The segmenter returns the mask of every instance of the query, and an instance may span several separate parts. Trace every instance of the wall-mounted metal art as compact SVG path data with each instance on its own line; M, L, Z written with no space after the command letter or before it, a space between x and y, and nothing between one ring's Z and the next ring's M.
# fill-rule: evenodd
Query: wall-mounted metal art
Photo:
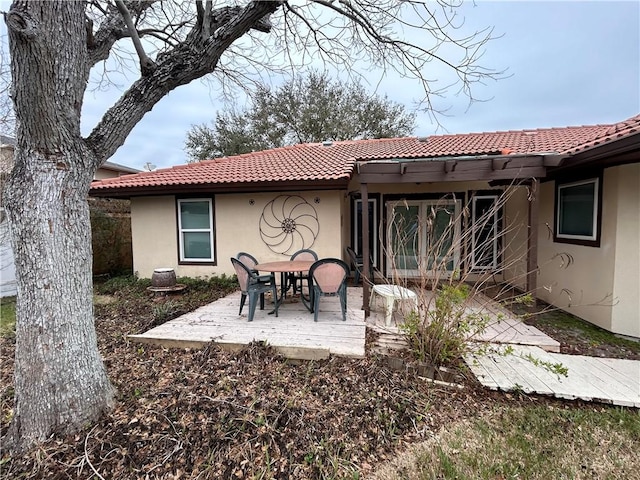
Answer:
M297 195L279 195L264 207L260 220L260 232L263 242L274 252L280 254L291 254L301 249L312 247L319 232L319 225L318 216L315 208L302 197Z

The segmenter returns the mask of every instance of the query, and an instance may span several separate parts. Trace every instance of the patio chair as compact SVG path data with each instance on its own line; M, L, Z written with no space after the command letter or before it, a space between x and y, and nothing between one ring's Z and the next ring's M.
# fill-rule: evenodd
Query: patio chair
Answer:
M261 281L259 276L245 265L244 263L236 258L230 258L234 267L242 293L241 297L239 314L240 316L247 298L249 296L249 322L253 321L257 303L259 297L260 303L260 309L264 311L264 293L271 292L275 307L274 311L277 318L278 314L277 287L275 282L267 282Z
M299 289L302 296L302 288L304 282L308 281L309 277L308 272L293 272L288 274L287 279L288 284L293 287L293 293L296 294ZM312 250L308 249L301 249L294 253L290 258L290 260L302 260L315 261L319 259L317 253Z
M349 274L349 268L347 264L340 259L332 258L327 258L316 261L309 270L309 287L314 315L314 321L318 321L319 302L321 296L338 296L340 300L343 321L346 321L347 294L347 278Z
M362 255L356 254L354 250L348 245L345 249L350 265L355 272L354 279L354 284L357 285L360 283L360 279L364 278L363 271L363 260ZM366 279L369 284L372 285L375 283L373 280L374 279L376 270L373 264L373 259L370 255L370 277Z
M254 268L259 262L255 257L248 253L244 252L239 252L235 257L244 264L252 271L257 274L260 273ZM257 275L261 282L269 282L274 281L274 277L273 273L269 273L271 274Z

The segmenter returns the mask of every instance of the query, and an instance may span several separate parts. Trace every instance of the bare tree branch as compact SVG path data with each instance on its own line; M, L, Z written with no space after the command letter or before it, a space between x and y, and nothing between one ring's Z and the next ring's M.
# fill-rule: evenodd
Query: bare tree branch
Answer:
M276 11L281 2L276 1L257 1L249 3L246 7L237 9L225 7L213 11L211 17L212 36L203 41L197 26L193 28L184 41L171 51L159 55L157 68L148 75L137 80L115 105L108 111L86 140L87 144L94 152L100 164L112 155L124 141L129 133L148 111L170 91L214 71L221 56L232 43L252 28L262 28L261 23L265 17ZM189 64L189 68L184 68L185 64ZM193 55L198 50L198 55Z
M140 61L140 66L141 74L144 76L150 75L155 69L156 65L147 55L143 47L134 24L130 13L123 0L116 0L116 5L118 10L122 16L128 29L128 31Z
M101 61L106 60L109 56L112 48L117 41L130 35L130 32L135 32L135 27L131 29L128 28L124 17L117 6L110 3L105 7L98 1L90 2L90 7L96 9L100 16L100 24L97 31L88 36L87 42L89 54L89 66L92 67ZM124 5L130 16L140 16L158 0L146 0L126 3L119 0L116 2ZM88 21L94 22L89 16Z

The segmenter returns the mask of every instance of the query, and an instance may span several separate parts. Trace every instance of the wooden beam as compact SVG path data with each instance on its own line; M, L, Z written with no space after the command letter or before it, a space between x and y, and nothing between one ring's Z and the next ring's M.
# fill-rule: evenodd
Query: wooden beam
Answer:
M369 297L370 295L368 279L370 278L370 255L369 234L370 224L369 226L368 203L368 185L365 183L361 183L362 220L362 241L363 275L362 281L363 287L363 305L362 307L365 312L365 318L370 315L369 302Z
M512 159L506 158L495 158L497 159L492 159L492 170L503 170L511 163Z
M545 177L547 173L542 157L518 157L510 159L479 159L473 160L419 161L405 163L406 167L403 175L399 174L396 162L382 163L364 163L360 165L360 182L377 184L390 183L411 183L461 181L487 181Z
M450 160L445 162L444 163L444 172L446 173L455 172L458 162L455 160Z
M471 171L461 171L459 166L455 172L446 173L442 171L430 173L412 173L408 172L403 175L395 174L368 173L360 174L359 181L371 184L410 183L445 182L464 181L485 181L508 180L514 180L530 178L543 178L547 176L547 171L545 167L528 167L515 170L509 169L492 171L490 169L486 171L479 170Z
M539 207L539 182L535 182L529 187L528 220L527 258L527 267L526 292L532 294L535 303L538 297L537 290L538 260L538 229Z

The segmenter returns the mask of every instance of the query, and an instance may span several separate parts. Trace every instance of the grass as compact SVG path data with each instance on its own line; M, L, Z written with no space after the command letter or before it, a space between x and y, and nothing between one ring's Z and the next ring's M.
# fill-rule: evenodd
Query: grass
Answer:
M549 478L560 479L618 479L639 478L640 460L636 450L640 440L640 412L630 409L597 407L572 409L551 406L513 407L501 406L473 420L468 420L440 432L435 439L422 444L409 453L381 469L375 478L417 480L436 479L545 479Z
M597 326L580 319L568 313L561 310L555 310L544 312L537 315L535 320L534 325L548 326L556 329L570 332L575 335L579 335L587 339L594 346L605 344L618 345L626 348L636 353L640 353L640 342L635 341L620 337Z
M15 325L16 317L15 310L16 296L4 297L0 298L0 336L5 337L15 335Z

